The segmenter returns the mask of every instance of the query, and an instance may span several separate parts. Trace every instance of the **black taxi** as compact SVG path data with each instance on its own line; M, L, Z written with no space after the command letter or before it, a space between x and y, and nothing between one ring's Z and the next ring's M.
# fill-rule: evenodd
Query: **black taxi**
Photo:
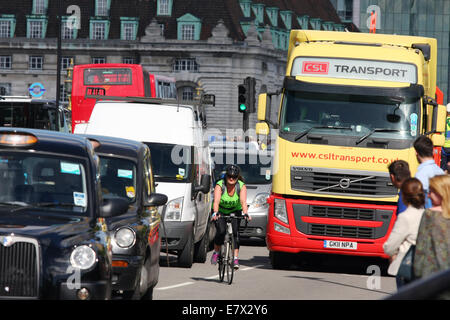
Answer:
M0 129L0 299L110 299L112 287L112 245L105 218L125 213L128 209L128 202L123 199L103 199L101 193L99 159L95 153L92 143L86 138L70 134L34 129L4 128Z
M106 222L112 239L113 267L113 293L127 299L152 299L153 289L159 281L159 263L161 244L160 229L161 217L157 207L167 203L167 196L155 192L150 149L147 145L137 141L96 135L83 135L93 143L96 153L100 159L100 176L103 198L107 199L122 198L128 200L129 210L123 215L107 218Z

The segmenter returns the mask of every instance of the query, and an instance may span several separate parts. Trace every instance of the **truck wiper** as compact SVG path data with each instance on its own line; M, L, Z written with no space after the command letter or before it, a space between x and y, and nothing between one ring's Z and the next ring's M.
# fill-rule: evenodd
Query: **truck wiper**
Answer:
M298 134L294 139L294 141L297 141L307 134L313 129L325 129L344 130L353 130L353 128L346 126L348 127L342 126L314 126Z
M401 131L397 129L381 128L374 128L367 134L363 136L356 141L356 145L357 145L366 139L374 133L377 132L399 132Z

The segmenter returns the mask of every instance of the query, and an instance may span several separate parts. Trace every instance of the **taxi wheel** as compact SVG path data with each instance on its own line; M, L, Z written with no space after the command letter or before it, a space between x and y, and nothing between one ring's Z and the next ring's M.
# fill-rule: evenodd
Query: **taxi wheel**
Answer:
M134 291L124 292L123 297L124 299L135 300L141 300L139 299L147 300L152 300L153 288L151 287L147 288L148 284L148 274L150 270L150 256L145 261L141 268L139 279L137 282L137 285Z

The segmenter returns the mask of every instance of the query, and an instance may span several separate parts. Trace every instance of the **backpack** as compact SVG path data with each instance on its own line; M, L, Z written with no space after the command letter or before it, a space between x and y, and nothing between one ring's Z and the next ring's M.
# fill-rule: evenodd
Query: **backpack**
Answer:
M222 196L225 193L226 189L225 180L223 179L219 180L217 183L218 185L221 180L222 182L222 186L221 184L222 192ZM239 181L241 180L238 180L236 184L236 190L235 190L239 197L240 197L240 189L241 187Z

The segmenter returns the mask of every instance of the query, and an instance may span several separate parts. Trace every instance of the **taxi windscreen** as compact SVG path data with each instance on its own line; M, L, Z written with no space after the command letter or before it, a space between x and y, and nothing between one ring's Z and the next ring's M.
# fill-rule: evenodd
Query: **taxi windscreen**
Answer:
M88 197L86 181L86 173L84 165L75 159L33 154L11 153L2 153L0 156L0 212L6 208L16 210L22 207L50 211L62 211L81 214L86 213L88 205Z

